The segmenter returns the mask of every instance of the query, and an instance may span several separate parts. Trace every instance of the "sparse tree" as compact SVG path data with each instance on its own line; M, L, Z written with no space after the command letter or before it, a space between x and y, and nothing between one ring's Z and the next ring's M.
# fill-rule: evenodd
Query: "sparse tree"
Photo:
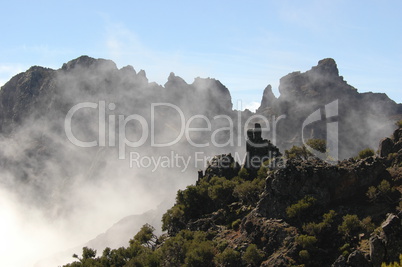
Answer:
M133 239L130 240L130 245L132 245L136 242L137 242L142 245L144 245L149 248L154 249L157 243L157 236L154 234L155 228L149 224L146 224L142 226L139 232L135 235Z

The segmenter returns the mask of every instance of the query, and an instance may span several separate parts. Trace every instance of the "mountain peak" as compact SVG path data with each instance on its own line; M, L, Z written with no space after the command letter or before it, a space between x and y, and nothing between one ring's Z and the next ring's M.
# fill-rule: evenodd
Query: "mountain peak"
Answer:
M339 76L339 72L335 60L331 58L327 58L320 60L318 63L318 65L312 68L312 71L316 72L322 75L333 76Z
M63 70L67 71L75 68L79 66L79 67L88 68L101 66L110 69L117 69L117 67L115 63L111 60L101 59L97 59L84 55L75 59L63 64L62 69Z
M265 109L271 107L276 100L277 99L273 93L272 91L272 87L273 86L269 85L264 89L263 95L260 106L257 111L257 113L261 112Z
M164 87L166 88L170 88L170 87L174 88L175 87L183 88L189 85L181 78L182 77L176 76L174 72L171 72L168 78L168 80L165 84Z

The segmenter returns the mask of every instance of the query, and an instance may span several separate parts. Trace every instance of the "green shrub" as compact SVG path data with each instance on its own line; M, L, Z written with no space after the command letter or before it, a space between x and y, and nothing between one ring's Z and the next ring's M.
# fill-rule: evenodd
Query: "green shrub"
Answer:
M148 224L146 224L142 226L139 232L135 235L133 239L131 239L129 243L130 243L131 246L134 242L139 242L139 244L144 245L150 248L154 248L154 247L156 244L157 237L156 236L154 233L155 229L154 227Z
M214 266L213 264L213 260L215 255L215 251L211 241L204 241L200 243L193 242L192 246L191 246L186 254L185 262L187 266L201 267L208 266Z
M163 231L167 230L169 234L173 235L184 229L188 221L198 219L203 215L211 213L221 208L222 208L237 200L233 194L234 188L243 181L239 178L236 178L229 180L224 177L213 176L209 181L205 178L200 180L197 185L190 185L184 190L179 190L177 193L175 205L164 214L162 218L163 223L162 227Z
M250 176L246 168L242 168L239 172L238 175L241 179L247 180L249 177Z
M208 188L208 197L216 204L217 208L219 208L225 205L229 204L234 201L233 192L234 187L235 189L236 183L223 177L216 177L216 176L211 179L210 184Z
M377 187L371 186L369 187L367 193L366 191L366 196L368 197L370 202L375 202L383 200L384 201L393 202L391 195L395 190L387 180L382 180L378 186Z
M217 245L215 245L217 249L221 252L223 252L228 246L228 241L224 239L220 240L218 242L216 241L215 240L216 244Z
M344 245L339 248L339 250L346 259L347 257L350 253L350 251L351 247L349 243L345 243Z
M333 220L336 215L337 215L335 211L334 210L330 210L329 212L324 214L323 217L323 222L325 227L327 227L334 222L333 221Z
M234 221L231 226L233 230L237 231L239 228L241 223L241 219L238 219Z
M317 242L317 238L315 236L303 235L298 235L295 240L297 244L299 244L302 248L307 249L311 249Z
M322 222L318 223L311 222L304 225L303 226L303 230L309 234L311 235L318 236L324 228L329 228L331 225L335 216L337 215L335 211L334 210L330 210L329 212L324 214Z
M247 264L251 265L252 266L260 266L260 264L262 261L264 257L264 256L263 252L259 250L255 244L250 244L247 248L245 252L242 257L243 261Z
M362 220L361 219L361 224L362 228L364 228L368 234L369 233L370 233L374 231L376 227L375 228L375 224L372 222L372 218L369 216L367 217Z
M185 228L186 222L183 205L175 204L173 207L168 210L167 211L162 217L162 230L164 231L168 231L169 234L174 234Z
M299 218L302 212L306 210L312 206L316 203L316 199L314 197L310 196L305 196L304 198L300 200L295 204L291 205L292 206L287 207L286 212L287 216L290 218L298 217Z
M290 149L289 150L285 150L285 157L288 159L304 159L302 160L308 159L309 156L312 156L312 154L308 151L304 145L302 146L294 146Z
M308 261L310 259L310 255L308 251L306 250L301 250L299 253L299 257L304 261Z
M358 158L360 159L364 159L375 155L375 154L374 150L370 148L368 148L361 150L358 154Z
M377 199L378 195L377 188L373 186L370 186L368 189L367 193L366 191L366 196L368 197L371 202L375 202Z
M97 251L93 249L87 247L83 247L82 258L84 260L92 258L95 258L96 254Z
M161 261L159 257L156 253L148 252L144 252L146 253L142 253L128 261L124 266L127 267L147 266L152 267L156 267L160 266L160 261ZM110 266L108 265L102 265L105 266ZM111 266L115 266L117 265L113 265Z
M174 236L169 238L165 242L160 248L158 252L161 259L169 259L170 266L181 266L185 263L196 264L193 266L198 266L200 260L205 259L203 260L210 259L212 252L213 256L215 253L212 242L208 238L207 233L199 231L182 230Z
M271 161L274 159L270 159L270 160L265 161L257 172L257 177L258 179L262 179L265 180L267 178L269 170L270 170L269 167L271 165Z
M346 237L350 237L351 236L358 230L362 228L361 223L357 215L348 215L350 214L343 216L343 220L342 224L338 226L338 229L339 233L340 233Z
M241 256L240 252L230 248L226 248L222 253L218 254L215 258L215 262L218 266L233 267L239 266L239 264L241 261Z
M323 224L321 223L317 223L311 222L306 224L302 227L304 231L310 235L318 236L321 232L323 228Z
M246 181L237 185L234 189L233 191L233 195L245 205L250 205L255 206L259 199L259 195L261 194L264 189L265 185L265 180L263 179L255 179L251 181Z
M305 145L301 145L303 146L292 146L289 150L285 150L285 157L288 159L301 159L305 160L314 155L307 149ZM326 141L321 139L310 139L306 141L306 145L307 145L313 149L322 153L326 153L327 152L327 148Z
M382 180L378 186L377 189L378 187L379 192L383 194L387 194L391 192L391 187L390 183L386 180Z
M306 144L315 150L321 152L321 153L325 153L327 149L327 147L326 140L320 139L310 139L306 141Z

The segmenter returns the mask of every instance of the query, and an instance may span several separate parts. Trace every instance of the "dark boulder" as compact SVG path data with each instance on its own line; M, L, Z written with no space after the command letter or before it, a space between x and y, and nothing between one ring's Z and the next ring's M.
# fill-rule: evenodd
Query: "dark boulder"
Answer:
M390 138L386 138L382 140L381 139L379 148L380 156L383 157L387 157L388 155L388 154L392 153L394 147L394 143Z
M399 256L402 251L402 222L400 216L393 214L388 214L387 219L382 223L381 227L382 231L379 235L373 235L370 239L370 256L373 266L381 266L381 262L394 262L399 261Z
M348 266L353 267L369 267L371 266L368 260L365 256L363 252L359 250L356 250L350 254L347 260L347 262Z

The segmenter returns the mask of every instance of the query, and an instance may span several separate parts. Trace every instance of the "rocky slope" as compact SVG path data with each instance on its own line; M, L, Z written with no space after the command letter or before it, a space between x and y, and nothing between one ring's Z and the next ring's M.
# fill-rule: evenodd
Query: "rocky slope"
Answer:
M313 210L303 216L303 221L317 220L319 214L332 208L338 215L357 214L359 218L371 218L379 228L373 232L363 233L368 230L360 229L360 234L355 234L355 240L348 239L351 243L355 243L355 250L339 257L331 266L380 266L382 262L389 262L398 261L402 250L400 239L402 227L401 220L402 215L400 207L395 208L400 200L401 185L399 157L402 155L402 151L399 145L402 129L397 129L391 138L386 138L381 143L383 157L370 157L363 160L350 159L331 166L318 160L300 161L287 161L287 168L270 173L266 181L266 187L255 209L242 221L241 232L246 239L262 246L269 256L264 263L265 266L287 266L304 261L307 265L318 266L330 266L338 252L337 248L347 239L336 234L337 228L332 226L331 232L324 234L319 241L324 249L310 248L317 253L311 260L301 259L298 253L303 247L295 241L297 237L308 232L305 224L301 228L299 223L289 219L287 208L305 196L313 196L317 201ZM379 202L373 202L369 200L367 192L370 187L379 185L385 179L394 185L393 196L387 201ZM384 147L383 143L390 143L388 147Z
M190 220L184 229L199 230L214 233L215 242L226 242L229 248L244 253L250 244L256 244L264 255L260 266L298 266L303 263L307 266L381 266L381 263L399 261L399 256L402 252L402 243L400 238L402 233L402 213L401 198L402 186L400 158L402 151L400 144L402 140L402 127L394 132L390 146L381 150L385 157L370 157L362 159L349 159L332 166L314 157L308 160L287 160L285 168L268 171L265 187L256 205L242 220L238 230L222 225L223 217L237 218L231 213L242 214L241 210L248 210L243 206L234 211L230 208L216 211L208 215L201 215L199 219ZM370 190L385 184L389 185L376 191L374 196L369 194ZM307 196L314 200L304 206L300 204ZM298 214L295 218L290 211L292 206ZM357 218L354 222L345 223L352 217ZM219 171L215 169L215 173L225 173L224 169ZM308 238L313 239L313 244L307 243ZM349 230L344 233L344 226ZM386 138L381 144L388 142ZM227 206L234 207L234 203ZM234 176L228 176L229 180Z

